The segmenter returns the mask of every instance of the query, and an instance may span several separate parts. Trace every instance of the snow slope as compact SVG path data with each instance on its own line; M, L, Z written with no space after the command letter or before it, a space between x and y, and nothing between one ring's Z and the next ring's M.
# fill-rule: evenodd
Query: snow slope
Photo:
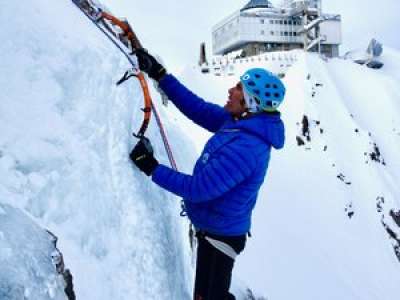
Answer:
M23 209L59 237L59 247L74 277L75 290L78 299L186 299L191 292L191 260L187 232L187 222L178 217L180 209L177 199L156 187L150 180L132 167L128 154L136 140L130 134L139 128L144 114L140 110L143 105L139 84L133 80L116 89L115 83L129 66L118 52L70 1L33 0L28 4L22 1L12 1L1 4L0 18L9 30L0 30L1 46L0 75L0 129L0 201ZM178 164L182 165L181 157L190 157L191 147L180 138L179 129L164 123L176 140L175 144ZM161 141L153 121L148 132L150 139ZM157 143L155 149L161 161L168 162L161 144ZM165 112L160 109L165 120Z
M268 176L261 192L254 215L253 233L243 254L239 257L235 271L236 277L243 279L260 294L272 299L394 299L400 282L400 255L396 258L395 249L400 243L391 237L383 224L400 237L400 228L389 215L389 210L400 211L400 159L398 153L400 149L400 134L399 53L389 48L383 59L387 65L379 72L341 59L323 61L316 55L294 51L298 61L288 70L284 81L287 86L287 96L282 111L286 126L287 143L285 149L273 154ZM233 76L215 77L211 75L203 76L188 68L181 78L200 95L216 95L214 102L226 98L228 88L236 83L240 74L253 65L234 65L235 72ZM259 65L277 72L276 66L263 62ZM309 132L303 132L303 116L307 117ZM306 143L299 147L296 137L300 137Z

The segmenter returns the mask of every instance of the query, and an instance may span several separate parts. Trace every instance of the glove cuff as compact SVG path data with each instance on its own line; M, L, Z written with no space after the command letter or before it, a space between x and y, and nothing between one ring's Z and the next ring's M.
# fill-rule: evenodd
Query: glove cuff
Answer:
M148 160L148 165L144 171L143 169L144 173L148 176L151 176L155 169L158 167L159 163L152 155Z
M167 72L166 70L160 63L156 71L152 74L150 75L149 73L149 76L158 82L167 74Z

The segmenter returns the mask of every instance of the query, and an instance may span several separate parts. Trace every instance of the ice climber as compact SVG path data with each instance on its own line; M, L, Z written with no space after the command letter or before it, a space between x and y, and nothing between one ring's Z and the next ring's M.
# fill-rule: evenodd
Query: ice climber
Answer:
M256 68L246 71L235 86L228 90L228 100L224 107L209 103L194 94L184 86L172 75L167 73L165 68L152 56L143 49L138 49L137 56L141 70L158 82L160 87L179 110L198 125L214 133L208 141L195 165L192 175L183 174L159 163L154 157L151 145L147 139L140 140L131 152L130 157L136 166L161 187L183 198L187 214L194 226L198 241L194 296L194 300L213 300L236 299L229 291L233 267L236 256L244 249L247 235L250 231L252 211L256 203L257 196L266 174L270 158L271 148L282 149L285 140L284 125L277 109L284 99L285 87L279 78L264 69Z

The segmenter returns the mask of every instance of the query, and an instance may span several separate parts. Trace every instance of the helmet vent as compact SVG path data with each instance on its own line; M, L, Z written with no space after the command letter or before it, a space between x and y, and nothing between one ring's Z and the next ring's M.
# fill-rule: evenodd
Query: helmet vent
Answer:
M245 101L248 111L255 113L263 111L274 111L283 102L285 94L285 86L278 76L262 68L251 68L239 78L242 85L245 98Z

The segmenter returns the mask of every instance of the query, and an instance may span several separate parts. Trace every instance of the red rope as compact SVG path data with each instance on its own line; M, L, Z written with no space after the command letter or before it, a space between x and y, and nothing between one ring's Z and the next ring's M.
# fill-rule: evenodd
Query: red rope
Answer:
M163 141L164 147L167 153L168 158L172 168L177 171L178 170L177 167L176 162L173 156L173 155L165 130L160 117L153 102L152 103L152 110L158 126Z

